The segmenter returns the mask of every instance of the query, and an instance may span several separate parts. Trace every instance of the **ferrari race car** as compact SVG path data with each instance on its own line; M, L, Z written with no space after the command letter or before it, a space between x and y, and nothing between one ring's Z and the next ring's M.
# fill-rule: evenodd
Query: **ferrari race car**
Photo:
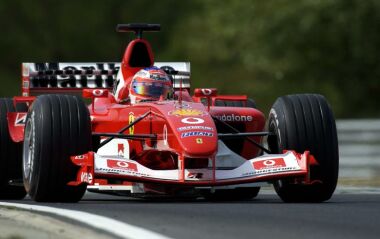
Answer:
M331 109L324 96L313 94L289 95L277 98L267 118L257 109L253 100L244 95L219 95L216 88L200 88L190 91L190 62L155 62L150 43L141 37L144 32L161 30L159 24L121 24L116 27L119 32L134 32L137 37L128 44L121 62L75 63L22 63L22 96L0 99L0 199L21 199L28 193L33 200L41 202L55 201L74 202L80 201L86 190L103 193L113 193L141 197L203 197L209 200L238 200L255 198L263 184L271 183L282 200L286 202L321 202L329 199L335 190L338 174L338 148L335 121ZM153 99L131 100L131 90L144 92L147 86L156 87L155 81L144 83L133 81L136 75L154 77L148 72L152 70L166 73L173 90L164 97Z

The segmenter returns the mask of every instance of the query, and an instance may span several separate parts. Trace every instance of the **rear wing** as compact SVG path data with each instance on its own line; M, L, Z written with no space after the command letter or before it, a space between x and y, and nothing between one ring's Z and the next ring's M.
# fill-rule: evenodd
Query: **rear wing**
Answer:
M114 82L120 67L120 62L98 62L96 63L22 63L22 96L26 97L49 93L65 93L70 94L81 93L83 89L107 89L112 90ZM156 62L154 66L174 69L168 74L172 76L174 88L183 88L190 89L190 62Z

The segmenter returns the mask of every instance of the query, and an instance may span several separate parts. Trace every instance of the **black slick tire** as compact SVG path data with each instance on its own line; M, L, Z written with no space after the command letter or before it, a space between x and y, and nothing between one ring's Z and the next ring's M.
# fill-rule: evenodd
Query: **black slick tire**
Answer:
M66 184L71 181L76 181L76 175L79 168L71 162L70 156L79 155L86 153L91 149L91 126L89 112L83 101L77 97L65 95L42 95L37 98L33 104L28 114L25 128L25 132L23 152L23 177L26 190L33 200L41 202L53 202L57 201L68 202L76 202L81 199L86 189L86 185L72 186Z
M21 186L13 186L8 184L10 180L18 179L22 179L22 143L17 143L13 142L10 136L8 127L7 114L9 112L22 111L26 112L27 110L26 105L18 104L16 110L13 104L13 100L9 98L0 98L0 173L0 199L20 199L24 198L26 194L25 189Z
M316 184L294 184L294 179L281 180L274 183L274 188L281 199L286 202L322 202L330 199L336 187L338 176L339 161L337 135L335 121L332 111L327 101L322 95L312 94L298 94L285 96L278 98L272 107L269 115L268 124L268 130L275 135L268 137L268 145L272 153L282 153L283 150L294 150L301 154L306 150L310 151L317 161L319 165L311 166L310 171L311 181Z

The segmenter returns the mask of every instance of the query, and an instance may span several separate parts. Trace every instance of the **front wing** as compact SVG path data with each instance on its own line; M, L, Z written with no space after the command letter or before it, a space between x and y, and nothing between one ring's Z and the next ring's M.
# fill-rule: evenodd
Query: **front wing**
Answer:
M69 183L69 185L78 185L84 183L91 185L99 185L100 179L115 178L130 182L138 182L142 183L147 182L153 183L182 185L195 186L218 186L278 180L287 177L294 177L300 179L302 183L309 183L309 168L315 161L312 155L306 150L303 154L299 154L293 151L286 151L282 154L271 154L262 156L248 160L238 167L231 169L219 169L213 161L213 167L201 169L187 169L183 168L172 170L152 170L142 165L135 161L123 158L101 156L92 152L83 155L71 157L72 161L80 167L77 176L77 180Z

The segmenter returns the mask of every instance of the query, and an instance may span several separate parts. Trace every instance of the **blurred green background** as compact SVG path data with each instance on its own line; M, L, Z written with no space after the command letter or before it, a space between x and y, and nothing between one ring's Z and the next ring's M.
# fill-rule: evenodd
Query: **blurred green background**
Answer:
M172 0L150 1L146 0L130 1L126 0L58 1L40 1L0 0L0 22L1 26L0 49L1 96L11 96L19 93L20 83L20 62L75 62L116 61L120 60L127 42L132 39L132 35L115 33L115 24L134 22L161 23L162 29L161 33L146 33L145 35L151 42L157 61L190 61L192 65L192 87L218 87L221 94L246 94L255 99L259 108L267 112L277 96L294 93L320 93L326 96L330 102L337 118L362 118L379 117L380 73L380 1L376 0L249 0L204 0L180 1Z

